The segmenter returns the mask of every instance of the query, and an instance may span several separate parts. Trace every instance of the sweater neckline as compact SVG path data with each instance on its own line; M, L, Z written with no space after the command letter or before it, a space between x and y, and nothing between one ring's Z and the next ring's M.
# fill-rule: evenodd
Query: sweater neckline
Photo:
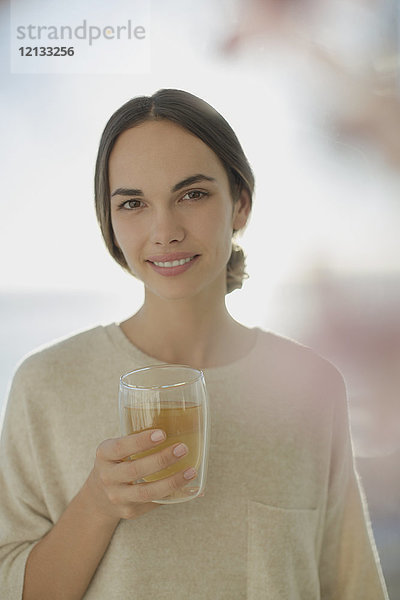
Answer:
M145 353L131 342L122 330L119 323L115 322L103 327L105 331L115 345L126 354L143 365L164 364L160 360ZM251 360L254 354L256 354L260 341L262 330L257 327L250 329L255 332L255 337L253 345L247 353L230 363L223 365L212 367L208 367L201 369L205 374L214 375L222 374L229 371L238 369L243 364Z

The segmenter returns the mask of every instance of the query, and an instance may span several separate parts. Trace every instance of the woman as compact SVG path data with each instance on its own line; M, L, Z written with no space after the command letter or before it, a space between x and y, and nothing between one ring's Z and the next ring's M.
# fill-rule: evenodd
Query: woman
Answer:
M96 208L103 236L113 257L144 284L146 298L140 310L125 322L83 332L27 357L16 373L10 395L2 438L1 488L1 582L7 600L164 598L239 599L385 599L383 580L365 518L353 467L343 380L333 367L308 349L270 333L241 326L227 312L224 295L241 285L244 274L243 252L232 246L233 235L247 224L254 184L252 173L237 138L225 120L205 102L180 90L161 90L152 96L135 98L116 111L107 124L100 143L95 176ZM168 496L196 475L191 468L154 483L130 483L179 461L188 449L180 443L130 463L123 458L154 447L165 439L165 432L154 430L119 438L117 399L118 376L139 366L161 363L183 363L204 369L211 403L212 432L208 478L205 496L186 503L161 506L150 501Z

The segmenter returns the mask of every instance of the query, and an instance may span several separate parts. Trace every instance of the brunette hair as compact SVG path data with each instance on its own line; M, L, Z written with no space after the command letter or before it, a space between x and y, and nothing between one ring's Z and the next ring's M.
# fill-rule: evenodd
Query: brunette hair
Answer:
M111 221L109 180L108 173L108 165L111 152L119 135L126 130L147 121L164 119L176 123L195 135L211 148L221 161L227 173L233 202L237 202L243 189L247 191L251 204L254 187L254 178L250 165L234 132L226 120L208 103L192 94L178 89L162 89L150 96L142 96L131 99L118 109L107 122L100 141L95 170L95 201L97 217L105 243L111 255L123 268L128 269L125 258L115 242ZM242 287L243 279L247 277L245 270L245 257L242 249L233 242L231 255L227 265L227 293Z

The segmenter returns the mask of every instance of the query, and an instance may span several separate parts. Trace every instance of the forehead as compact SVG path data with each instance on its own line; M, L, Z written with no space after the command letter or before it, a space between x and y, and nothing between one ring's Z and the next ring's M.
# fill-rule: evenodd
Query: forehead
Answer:
M180 126L167 120L148 121L125 131L118 137L111 153L109 161L109 172L110 184L119 183L120 178L126 180L127 177L134 179L137 184L155 177L165 177L169 182L173 182L180 177L186 177L191 174L201 172L227 182L227 176L223 164L211 148L196 136Z

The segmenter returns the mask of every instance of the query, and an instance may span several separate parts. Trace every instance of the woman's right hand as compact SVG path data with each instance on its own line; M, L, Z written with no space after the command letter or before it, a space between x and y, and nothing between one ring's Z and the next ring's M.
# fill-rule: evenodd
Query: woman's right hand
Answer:
M133 460L129 460L130 456L155 448L166 440L166 433L157 429L128 435L123 437L105 440L97 448L94 467L86 483L91 493L93 507L102 515L111 519L132 519L159 506L154 500L158 500L170 495L196 476L194 469L187 469L160 480L146 483L134 483L135 481L164 469L176 463L187 454L188 450L185 444L177 443L164 448L158 452Z

